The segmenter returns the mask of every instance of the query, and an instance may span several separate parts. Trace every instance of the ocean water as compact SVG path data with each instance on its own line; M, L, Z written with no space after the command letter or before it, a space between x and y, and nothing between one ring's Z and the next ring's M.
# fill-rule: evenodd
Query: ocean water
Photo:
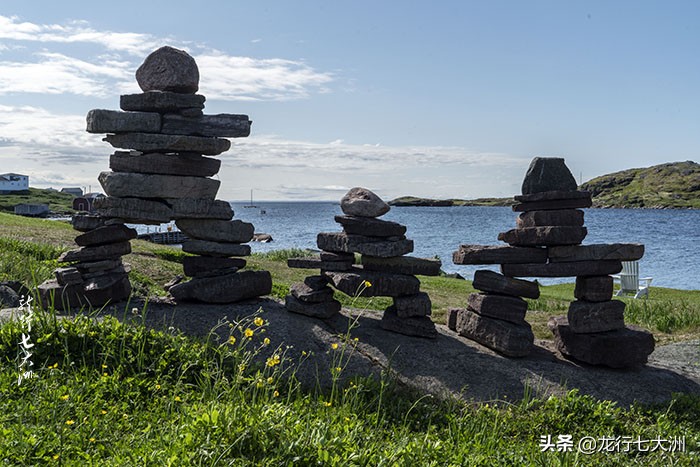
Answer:
M589 232L583 243L644 243L646 253L640 262L641 277L653 277L653 286L700 290L700 210L606 209L585 209L585 224ZM407 237L414 240L415 249L411 256L438 257L443 261L442 269L449 273L458 273L470 279L476 269L485 268L497 270L497 266L461 266L452 263L452 254L460 244L504 244L497 240L498 233L514 228L517 214L507 207L393 207L382 219L398 222L407 226ZM243 203L233 202L234 218L254 223L256 232L272 234L274 241L269 243L251 242L252 251L259 252L288 248L303 248L316 249L316 233L340 231L340 225L334 222L334 216L342 214L338 202L256 202L257 208L245 208ZM539 279L544 284L561 281L557 279ZM569 282L574 279L562 279Z

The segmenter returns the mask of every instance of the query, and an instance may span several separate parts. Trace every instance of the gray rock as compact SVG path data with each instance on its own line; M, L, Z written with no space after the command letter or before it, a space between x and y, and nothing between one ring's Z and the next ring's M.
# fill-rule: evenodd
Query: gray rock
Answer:
M226 221L220 220L184 219L176 220L176 226L190 238L213 241L240 243L245 243L253 240L254 228L253 224L237 220Z
M321 288L315 289L304 283L293 283L290 287L290 292L292 296L304 302L315 303L327 302L333 300L334 290L325 285Z
M602 302L589 302L578 300L570 303L567 317L570 330L575 333L593 333L611 331L624 328L624 315L625 303L618 300L613 300Z
M193 94L197 92L199 80L199 72L196 62L187 52L169 46L165 46L156 50L147 56L145 60L136 71L136 79L139 86L143 91L167 91L185 94Z
M268 243L274 241L273 237L270 234L266 233L254 233L253 236L252 241L257 242L264 243Z
M511 277L565 277L588 276L599 276L619 273L622 269L622 265L620 261L614 260L606 260L602 261L585 261L538 264L505 264L501 265L501 272L505 275Z
M321 290L328 286L328 281L325 276L317 275L313 276L307 276L304 280L304 284L313 290Z
M161 129L161 118L160 114L151 112L128 112L100 109L94 109L89 111L86 117L86 131L90 133L122 133L131 132L158 133Z
M76 230L83 232L87 232L94 229L101 227L105 225L105 218L96 215L86 214L76 214L72 216L71 223L72 227Z
M587 261L610 260L632 261L639 260L644 254L644 244L629 244L615 243L613 244L596 244L572 246L560 246L548 248L548 256L550 262L566 262Z
M54 272L55 278L59 285L64 285L81 284L85 281L83 277L79 270L75 267L63 267L61 268L57 268Z
M597 333L577 334L572 331L566 318L562 316L549 318L548 326L554 335L556 347L564 355L579 361L593 365L601 365L616 368L628 368L641 366L646 363L655 346L654 336L649 332L636 326L628 326L620 330Z
M328 278L331 284L337 289L352 297L357 295L365 297L381 296L396 297L404 295L413 295L419 293L420 282L415 276L370 272L355 268L350 272L338 272L324 271L323 275ZM370 286L365 286L365 281L369 282Z
M242 269L247 265L246 260L239 258L231 258L207 256L188 256L183 259L183 271L186 276L194 277L203 276L209 276L218 272L233 269Z
M290 258L286 261L289 268L302 269L318 269L326 271L348 271L352 269L353 263L348 261L344 262L338 261L324 261L317 257L305 257L301 258Z
M590 200L592 197L591 193L587 191L561 191L553 190L555 191L550 191L519 195L514 195L514 200L523 203L529 203L550 201L579 200Z
M121 259L108 259L106 260L91 261L85 262L81 262L74 265L75 268L79 270L83 274L89 274L97 272L101 272L111 270L119 267L122 263Z
M457 315L456 329L459 334L466 337L509 357L523 357L529 355L534 346L534 335L529 324L523 321L519 324L483 316L469 309L463 309Z
M285 308L291 312L321 319L328 319L338 314L341 309L341 303L332 299L328 301L318 302L310 302L301 300L292 295L287 295L285 298Z
M194 278L189 281L178 284L170 288L169 293L178 301L198 301L208 303L233 303L243 300L270 294L272 289L272 280L269 271L240 271L235 273L220 276L204 278Z
M183 219L209 219L228 220L232 219L234 213L229 202L221 200L200 199L186 198L169 198L164 200L170 207L172 211L171 219L177 221Z
M109 276L126 275L131 271L131 266L122 264L119 260L119 264L113 268L106 270L96 271L88 273L89 272L81 273L83 278L86 283L92 280L100 279L105 276Z
M437 338L438 333L434 323L428 316L415 316L402 318L398 316L394 306L391 306L386 309L380 322L380 328L393 332L410 336L432 338Z
M20 306L20 298L16 291L9 287L5 285L0 285L0 308L14 308Z
M182 250L185 252L200 255L219 257L242 256L248 256L251 252L251 247L245 244L217 242L202 240L195 240L191 239L182 243Z
M127 254L131 253L131 248L129 240L124 242L114 243L96 246L87 246L65 252L58 257L58 262L91 262L109 259L116 259Z
M98 214L105 218L118 218L130 223L139 224L156 224L167 223L172 219L173 213L171 207L164 202L134 198L123 198L106 197L96 199L93 203L93 207Z
M177 115L180 115L184 117L200 117L204 115L203 110L199 108L189 108L185 109L182 109L178 111Z
M218 174L222 160L198 155L190 155L151 153L143 154L136 151L116 151L110 157L110 168L116 172L127 172L151 174L173 175L199 177L208 177Z
M551 210L572 210L582 208L587 208L592 206L592 200L588 192L588 197L547 200L527 202L521 202L512 206L512 210L518 212L544 211Z
M511 245L528 247L543 246L572 245L579 245L587 235L587 231L586 227L557 226L548 226L546 227L531 227L514 229L504 232L498 234L498 240L503 241Z
M545 263L547 260L547 250L543 248L522 247L495 245L460 245L458 250L453 253L453 263L462 265L473 264L494 264L517 263Z
M172 279L165 284L163 286L163 290L167 292L171 288L175 285L181 283L184 279L185 278L181 275L177 275Z
M109 134L102 140L106 141L116 148L137 150L143 152L189 152L207 155L218 155L228 150L231 144L229 140L220 138L178 135L167 135L151 133L124 133L122 134Z
M455 308L451 308L447 310L446 320L446 324L449 329L456 332L457 323L459 314L462 310L466 311L465 309Z
M42 305L46 308L53 306L56 310L63 311L73 308L87 308L87 310L98 308L110 303L120 302L129 298L131 291L131 285L127 275L123 275L105 277L99 281L93 281L82 284L61 285L55 280L46 281L37 287Z
M522 186L522 193L527 194L551 191L573 191L577 190L577 184L575 179L566 165L563 158L551 158L535 157L532 161L526 173Z
M361 260L363 269L368 271L385 272L400 274L416 275L435 276L439 275L442 262L438 259L432 259L403 256L387 258L380 258L366 255L362 255Z
M343 213L349 216L366 217L372 218L381 216L385 214L390 210L390 206L374 193L368 189L360 187L355 187L348 191L341 200L341 209Z
M75 239L75 243L80 246L94 246L112 243L117 243L131 240L137 238L137 231L122 224L113 224L99 227L76 237Z
M191 118L175 114L167 114L163 116L161 133L165 134L203 136L208 137L246 137L250 135L251 122L247 115L224 114L210 115L204 115L200 117Z
M139 94L120 95L120 109L127 111L138 111L163 113L178 112L189 112L196 111L200 112L204 108L205 96L194 94L183 94L170 92L152 91Z
M402 296L393 298L393 306L396 313L399 318L406 318L431 315L431 310L432 304L430 298L426 292L419 292L419 294Z
M354 263L355 259L354 253L334 252L320 251L320 259L325 262L347 262Z
M343 226L344 233L378 237L384 237L403 236L406 232L406 227L398 223L394 222L377 219L370 217L342 216L335 216L335 221Z
M607 275L601 276L582 276L576 277L574 296L579 300L591 302L602 302L612 300L614 286L612 277Z
M526 314L528 305L526 301L520 298L506 295L493 294L471 293L468 298L468 308L480 314L480 315L503 320L518 324L520 324L524 321Z
M540 294L539 288L537 283L508 277L489 270L477 270L474 275L474 279L472 285L475 289L487 292L534 299L538 299Z
M319 233L317 236L317 246L321 249L326 251L337 252L358 253L365 255L379 257L392 257L401 256L413 251L413 241L408 239L392 240L379 237L369 237L358 235L349 235L343 232L333 232L331 233Z
M520 214L516 220L517 228L553 226L567 226L582 227L584 224L584 211L576 209L563 209L565 210L535 211L524 212Z

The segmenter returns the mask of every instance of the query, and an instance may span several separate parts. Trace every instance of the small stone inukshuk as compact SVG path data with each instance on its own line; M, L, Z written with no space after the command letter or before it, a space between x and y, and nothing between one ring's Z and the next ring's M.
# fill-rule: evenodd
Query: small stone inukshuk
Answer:
M321 269L321 275L307 277L303 283L293 284L286 299L286 306L289 311L321 318L330 318L341 310L341 304L333 298L333 290L330 285L350 296L385 296L393 298L393 304L386 309L380 324L384 329L411 336L436 337L437 331L431 318L431 301L427 294L420 291L420 281L415 275L439 275L441 264L439 260L403 256L413 251L413 241L405 238L406 226L377 218L390 211L390 206L368 189L356 187L350 190L341 200L341 209L344 215L334 217L342 227L344 232L318 233L317 244L322 251L318 257L288 259L289 268ZM360 255L360 264L355 264L355 253Z
M183 251L194 254L183 259L184 274L193 279L171 286L168 291L177 300L192 300L215 303L230 303L271 293L271 275L266 271L239 271L247 262L240 257L250 255L250 246L245 244L253 238L253 224L232 220L233 212L229 203L215 198L221 181L211 178L218 173L222 161L212 157L227 151L232 143L224 138L249 136L251 123L247 115L224 114L203 115L205 97L198 94L199 70L193 58L183 51L165 46L151 53L136 72L136 79L144 93L120 96L121 111L95 109L87 114L87 131L91 133L107 133L105 140L113 146L127 151L117 151L109 157L111 171L101 172L99 180L107 196L94 201L97 216L78 216L81 221L94 224L160 224L175 220L177 227L189 238L182 245ZM114 300L123 299L123 295L110 297Z
M592 206L591 193L578 191L575 179L561 158L534 158L524 179L521 196L515 196L514 211L519 212L515 229L499 234L498 238L510 246L461 245L453 256L454 264L500 264L502 274L489 271L476 271L473 287L487 293L470 295L467 309L450 310L448 320L452 329L508 356L526 356L530 351L535 340L525 319L527 302L517 297L538 298L539 292L537 283L520 280L515 277L576 277L575 300L570 305L567 317L552 317L548 324L554 334L557 347L561 353L587 363L619 368L644 364L655 346L652 333L624 324L624 302L613 300L613 279L610 275L622 271L621 261L639 260L645 251L642 244L602 244L580 245L587 234L581 209Z

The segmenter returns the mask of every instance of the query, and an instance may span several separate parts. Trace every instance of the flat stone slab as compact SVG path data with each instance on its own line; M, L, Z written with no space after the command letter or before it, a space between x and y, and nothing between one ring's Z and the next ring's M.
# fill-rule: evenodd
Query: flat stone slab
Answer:
M457 321L459 313L462 310L459 308L451 308L447 310L446 319L446 326L451 330L456 332Z
M483 316L469 309L461 309L457 314L456 330L461 335L475 341L508 357L524 357L530 354L534 346L534 335L529 324L523 321L519 324Z
M529 247L523 247L496 245L474 245L467 244L460 245L458 250L453 253L453 263L462 265L475 264L495 264L518 263L545 263L547 260L547 250L543 248Z
M345 194L341 200L340 204L342 212L348 216L367 217L373 218L382 216L390 210L390 206L386 203L378 196L370 190L362 187L354 187Z
M123 134L111 134L106 136L103 140L109 143L116 148L127 149L131 149L143 152L189 152L206 155L217 155L227 151L230 147L230 141L226 139L206 137L177 135L168 135L148 133L127 133Z
M645 245L633 243L626 244L620 243L612 244L597 244L570 246L560 246L548 248L548 256L550 262L564 262L587 261L609 260L632 261L641 259L644 254Z
M578 300L570 303L567 316L570 330L575 333L592 333L610 331L625 328L624 315L625 303L618 300L613 300L602 302L589 302Z
M575 191L578 187L575 179L566 165L563 158L546 157L534 157L527 171L522 184L522 194L527 194L551 191L553 190L564 191Z
M515 195L514 199L519 202L526 203L535 202L550 201L573 200L584 200L591 199L592 197L591 193L587 191L572 191L553 190L549 191L519 195Z
M525 319L528 305L526 301L518 297L496 294L471 293L468 298L468 308L483 316L504 320L517 324L521 324Z
M188 155L153 153L143 154L137 151L115 151L110 157L110 168L115 172L123 172L200 177L208 177L218 174L222 160L198 155Z
M553 226L567 226L582 227L584 224L584 211L576 209L563 209L565 210L535 211L531 211L520 213L516 220L517 228Z
M176 226L190 238L203 240L242 243L247 243L253 239L254 232L254 228L253 224L239 220L229 220L185 219L180 219L176 221Z
M324 280L324 283L322 287L312 287L305 283L293 283L290 287L290 293L293 297L302 301L303 302L316 303L327 302L333 300L334 290L326 285Z
M207 256L188 256L183 259L183 271L186 276L194 277L203 276L209 276L216 272L233 269L241 269L245 267L247 263L245 259L239 258L234 258Z
M90 262L108 259L116 259L127 254L131 253L130 241L123 241L125 242L113 243L97 246L86 246L65 252L58 257L58 263L69 262Z
M99 282L89 282L85 284L79 284L61 285L55 280L46 281L38 286L39 297L44 307L54 306L55 310L64 311L74 308L98 308L110 303L119 302L129 298L131 291L131 285L127 275L118 275L105 278Z
M368 236L383 237L403 236L406 232L406 226L398 223L369 217L347 216L335 216L334 218L337 223L341 224L345 233Z
M102 226L78 236L75 239L76 244L80 246L93 246L128 241L137 237L137 231L122 224L113 224L111 225Z
M420 282L415 276L364 271L354 267L351 272L338 272L324 271L323 275L328 278L331 284L337 289L352 297L358 294L364 297L382 296L395 297L406 295L416 295L420 290ZM370 286L365 287L365 281L370 282Z
M651 333L639 327L630 325L620 330L597 333L576 334L572 331L565 316L549 318L548 326L554 335L556 347L563 355L588 364L605 366L613 368L628 368L641 366L646 363L655 346L654 338Z
M341 309L341 303L338 301L333 299L321 302L312 302L301 300L290 294L285 297L285 307L287 311L321 319L328 319L338 314Z
M475 289L486 292L535 299L539 298L540 294L538 283L513 278L488 270L477 270L474 275L474 279L472 285Z
M413 241L406 239L391 240L380 237L369 237L358 235L350 235L343 232L334 232L330 233L319 233L317 236L317 246L321 249L326 251L337 252L358 253L365 255L385 258L401 256L413 251Z
M135 75L139 87L144 91L168 91L186 94L193 94L198 91L199 72L196 62L187 52L168 46L163 46L149 54L137 70Z
M168 292L178 301L198 301L208 303L233 303L270 294L272 289L272 280L269 271L253 271L245 270L225 275L203 278L194 278L186 282L182 282L171 287Z
M165 114L162 119L162 127L161 132L164 134L202 136L209 137L246 137L250 135L251 122L248 115L228 114L204 115L197 117L187 117L175 114Z
M234 213L229 202L221 200L182 198L173 199L172 197L164 200L170 207L172 211L171 220L190 219L208 219L229 220L233 217Z
M196 94L185 94L163 91L149 91L144 93L124 95L120 95L120 109L127 111L139 111L164 113L177 112L188 109L204 109L205 96Z
M137 198L127 198L105 197L94 200L93 206L98 214L107 218L117 218L129 223L140 224L157 224L166 223L172 220L187 219L213 219L228 220L233 217L233 210L228 202L218 200L196 199L190 199L186 198L176 199L171 198L157 201Z
M338 262L347 262L354 263L355 259L354 253L334 252L320 251L320 259L323 261L333 262L337 261Z
M94 261L83 261L75 264L73 267L77 268L81 273L86 275L94 273L99 273L117 268L123 264L120 258L116 259L110 259Z
M426 292L420 292L414 295L408 295L393 298L393 308L399 318L407 318L421 316L427 316L431 315L432 304L430 298Z
M589 193L589 197L547 200L527 202L521 202L512 206L512 210L516 212L524 212L550 210L558 210L587 208L592 206L592 200Z
M124 133L131 132L158 133L161 129L161 118L160 114L152 112L126 112L102 109L94 109L89 111L86 117L87 126L86 131L90 133Z
M230 243L216 242L201 240L190 239L182 243L182 251L193 254L217 257L244 256L250 255L251 251L251 247L246 244Z
M388 258L380 258L366 255L362 255L361 260L363 269L367 271L386 272L390 273L416 275L437 276L440 274L442 264L439 259L432 259L403 256Z
M393 332L410 336L430 338L436 338L438 334L436 327L432 320L426 316L400 317L398 316L394 306L391 306L386 309L380 322L380 328Z
M82 284L84 281L83 277L79 270L75 267L63 267L54 270L54 275L58 284L62 286L69 285L78 284Z
M580 244L587 235L587 231L586 227L557 226L549 226L545 227L531 227L514 229L504 232L498 234L498 239L511 245L518 246L532 247L539 246L572 245Z
M106 219L103 217L97 215L87 214L74 214L71 219L71 224L74 229L81 232L87 232L94 229L104 226Z
M218 191L221 181L209 178L184 176L147 174L104 171L99 174L98 180L108 196L119 197L162 198L191 198L214 199Z
M353 263L349 262L333 261L324 261L317 257L304 257L302 258L289 258L287 261L287 266L291 268L300 269L317 269L327 271L348 271L352 269Z
M591 302L600 302L612 300L614 286L614 282L611 276L606 275L604 276L580 276L576 278L574 296L579 300Z
M600 261L587 261L567 262L540 264L505 264L501 265L501 272L505 275L511 277L565 277L588 276L599 276L619 273L622 269L622 265L620 261L616 260L602 260Z

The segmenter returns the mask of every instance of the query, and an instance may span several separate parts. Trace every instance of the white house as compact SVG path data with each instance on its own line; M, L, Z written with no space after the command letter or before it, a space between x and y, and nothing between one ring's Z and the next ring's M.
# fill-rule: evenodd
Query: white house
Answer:
M12 173L5 173L0 175L0 193L8 193L20 191L27 191L29 188L29 176L20 174Z

